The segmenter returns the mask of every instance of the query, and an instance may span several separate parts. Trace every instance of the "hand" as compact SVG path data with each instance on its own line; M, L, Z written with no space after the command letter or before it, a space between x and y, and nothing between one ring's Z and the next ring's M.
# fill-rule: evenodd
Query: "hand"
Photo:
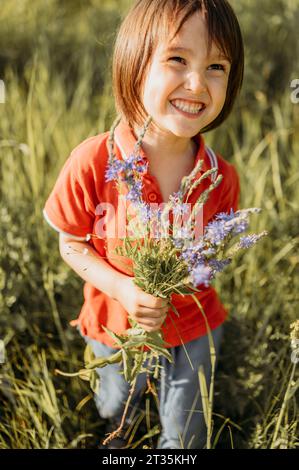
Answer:
M134 278L127 276L120 279L119 282L117 292L117 299L128 313L130 317L134 319L146 332L153 332L159 330L164 322L166 318L169 307L168 300L153 296L145 292L134 283Z

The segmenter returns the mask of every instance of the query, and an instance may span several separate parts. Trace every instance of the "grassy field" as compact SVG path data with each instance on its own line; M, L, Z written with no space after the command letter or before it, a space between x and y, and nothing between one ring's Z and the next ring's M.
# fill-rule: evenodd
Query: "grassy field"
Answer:
M115 30L130 1L79 1L2 0L0 15L0 77L5 83L5 102L0 105L0 337L5 343L6 360L0 366L0 448L95 448L103 436L104 424L98 416L87 382L54 375L55 367L70 372L81 368L84 345L77 332L67 323L78 315L83 300L81 280L69 270L59 255L57 234L44 222L41 211L58 173L69 153L79 142L90 136L108 130L115 116L110 83L110 61ZM298 443L296 391L298 387L298 371L291 357L290 325L298 319L299 281L298 225L299 211L299 104L292 102L290 82L299 76L299 44L297 38L299 1L279 0L262 2L242 0L231 2L236 9L244 34L246 50L246 74L243 91L233 114L225 124L205 137L208 144L236 165L241 179L241 207L262 207L262 213L253 220L251 231L268 230L269 236L232 265L216 282L221 299L230 311L215 383L213 447L218 448L296 448ZM137 410L131 441L131 447L154 446L160 426L154 400L148 395L144 397L145 411ZM258 7L261 28L254 27Z

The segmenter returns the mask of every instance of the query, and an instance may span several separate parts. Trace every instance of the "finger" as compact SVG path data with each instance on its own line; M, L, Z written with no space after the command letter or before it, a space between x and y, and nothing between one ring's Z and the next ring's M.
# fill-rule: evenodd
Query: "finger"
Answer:
M140 325L143 329L148 328L152 328L157 330L161 328L164 323L165 319L161 319L161 321L157 322L153 322L145 321L140 323Z
M156 321L151 319L146 319L138 320L138 324L143 327L155 327L159 328L163 322L164 320L164 318L162 318Z
M156 325L152 326L148 325L139 324L140 328L141 326L143 330L147 332L151 332L158 331L161 329L161 325Z
M156 297L143 291L140 288L140 294L139 301L140 305L150 308L154 309L157 308L162 308L167 306L169 302L168 299L163 299L159 297Z
M165 315L168 311L168 306L166 309L165 307L160 309L152 309L145 307L139 306L137 311L136 316L142 318L142 317L155 318L160 318L160 317Z

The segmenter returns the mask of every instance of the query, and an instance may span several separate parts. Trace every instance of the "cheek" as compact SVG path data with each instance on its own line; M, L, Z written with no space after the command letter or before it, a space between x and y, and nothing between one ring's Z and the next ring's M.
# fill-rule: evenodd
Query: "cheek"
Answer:
M217 101L225 101L227 91L228 81L226 80L222 80L224 81L215 82L213 85L215 96L217 96Z
M148 109L152 101L151 96L153 96L153 83L151 79L151 76L148 76L146 81L141 91L141 95L142 101L145 107Z
M155 107L155 108L163 106L163 102L166 100L169 95L169 91L165 84L163 77L159 76L153 76L149 78L144 94L144 101L148 107Z

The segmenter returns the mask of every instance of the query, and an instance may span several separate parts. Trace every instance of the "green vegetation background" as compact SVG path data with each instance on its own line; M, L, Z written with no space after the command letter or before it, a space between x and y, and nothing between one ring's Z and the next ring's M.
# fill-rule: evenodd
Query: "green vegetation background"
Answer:
M60 260L57 234L42 220L41 209L70 150L85 138L108 130L115 116L110 79L111 56L116 29L131 0L1 0L0 17L0 78L5 82L6 100L0 107L0 335L6 345L6 362L0 366L0 448L95 448L104 434L104 424L97 414L88 383L55 375L54 368L71 371L81 368L84 343L68 322L78 315L82 301L82 281ZM293 448L299 445L296 436L298 406L295 394L298 384L291 359L290 324L298 318L298 256L299 176L298 164L299 144L299 104L291 102L291 81L299 77L299 0L232 0L244 34L246 54L246 68L244 86L234 112L222 127L206 135L207 143L236 165L241 178L241 207L260 206L264 212L253 221L252 231L269 230L269 236L237 262L218 279L216 284L223 301L230 311L216 377L214 429L214 447L219 448ZM132 446L153 446L160 430L155 402L148 394L144 399L145 411L137 410L131 441Z

